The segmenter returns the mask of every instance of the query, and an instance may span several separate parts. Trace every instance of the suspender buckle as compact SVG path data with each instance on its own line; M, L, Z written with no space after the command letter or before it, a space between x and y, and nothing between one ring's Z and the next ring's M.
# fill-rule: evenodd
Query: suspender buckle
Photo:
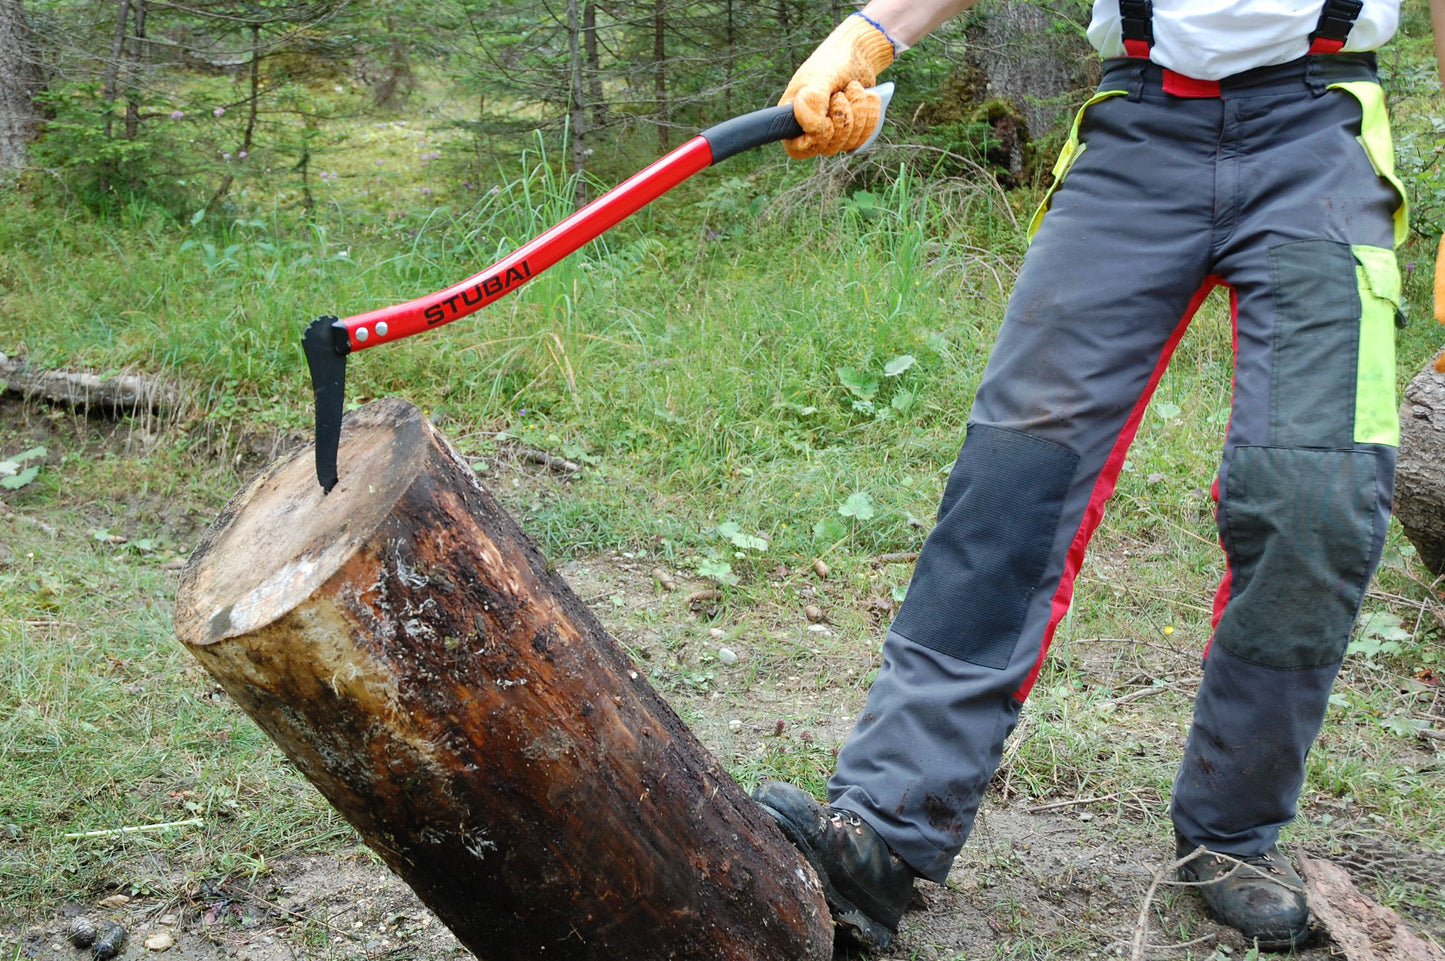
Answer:
M1152 0L1120 0L1121 32L1127 49L1131 41L1144 44L1147 57L1147 48L1153 44L1152 20Z
M1315 54L1336 53L1343 49L1346 39L1363 8L1363 0L1328 0L1322 11L1316 28L1310 37L1311 43L1308 53Z

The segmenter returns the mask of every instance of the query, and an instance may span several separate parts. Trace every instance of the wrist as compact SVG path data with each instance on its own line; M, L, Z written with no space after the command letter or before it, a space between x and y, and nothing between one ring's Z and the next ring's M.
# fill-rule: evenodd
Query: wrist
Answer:
M888 29L879 22L861 11L857 11L849 16L859 18L878 31L889 43L892 49L892 54L894 58L908 49L910 44L905 43L890 33Z
M872 70L875 75L891 64L894 58L895 46L884 30L867 18L859 14L849 14L835 29L829 39L849 50Z

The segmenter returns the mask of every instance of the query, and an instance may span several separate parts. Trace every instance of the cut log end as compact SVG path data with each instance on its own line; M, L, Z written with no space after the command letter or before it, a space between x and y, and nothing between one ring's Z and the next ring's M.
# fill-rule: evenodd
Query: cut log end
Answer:
M364 408L347 417L345 439L338 458L340 483L327 495L316 481L309 447L276 464L229 505L195 553L183 579L175 621L179 638L188 645L202 645L245 634L271 623L300 604L337 571L379 525L422 471L431 428L417 407L387 400Z

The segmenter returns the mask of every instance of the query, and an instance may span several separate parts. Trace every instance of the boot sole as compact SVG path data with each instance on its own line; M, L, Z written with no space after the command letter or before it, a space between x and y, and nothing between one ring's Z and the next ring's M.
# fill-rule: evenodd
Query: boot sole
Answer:
M893 931L871 918L839 892L832 883L818 855L789 819L770 806L759 802L759 806L769 813L790 842L802 853L813 869L821 884L836 927L859 946L868 951L882 951L890 945L894 935Z

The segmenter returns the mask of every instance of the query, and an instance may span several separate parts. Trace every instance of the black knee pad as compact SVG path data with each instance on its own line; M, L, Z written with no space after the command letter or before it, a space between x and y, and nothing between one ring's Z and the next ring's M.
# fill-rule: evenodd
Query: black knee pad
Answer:
M984 667L1006 668L1016 648L1027 610L1048 565L1063 508L1079 459L1077 454L1059 444L1010 429L971 424L941 503L938 523L928 539L893 630L914 643Z
M1222 490L1221 529L1230 568L1229 602L1215 632L1216 643L1240 658L1259 665L1280 668L1309 668L1335 663L1342 658L1379 551L1376 541L1377 491L1377 454L1368 450L1332 450L1241 445L1232 454Z

